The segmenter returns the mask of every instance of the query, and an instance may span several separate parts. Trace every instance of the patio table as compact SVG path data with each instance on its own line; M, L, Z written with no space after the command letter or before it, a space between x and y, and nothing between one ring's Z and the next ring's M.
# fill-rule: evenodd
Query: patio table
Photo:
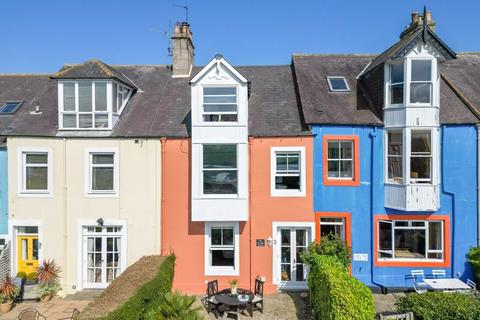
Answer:
M436 290L469 290L472 288L459 279L455 278L446 278L444 279L424 279L423 282L427 284L431 289Z
M242 309L244 309L247 305L247 304L252 302L254 297L253 293L251 291L243 289L237 289L238 294L246 294L249 296L249 300L245 302L238 300L238 295L233 295L230 293L230 289L224 289L214 296L218 302L228 307L230 311L234 311L238 315Z

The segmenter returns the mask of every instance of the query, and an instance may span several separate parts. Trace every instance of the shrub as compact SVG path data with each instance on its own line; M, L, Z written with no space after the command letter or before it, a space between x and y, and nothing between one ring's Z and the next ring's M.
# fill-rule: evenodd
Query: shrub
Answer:
M334 257L311 253L304 256L306 262L310 268L308 279L308 284L310 291L310 304L315 314L316 319L329 320L370 320L374 319L375 315L374 301L370 289L354 277L350 276L338 259Z
M0 303L7 303L12 301L17 297L19 293L19 289L14 282L11 276L7 275L3 281L0 286Z
M467 259L470 264L471 264L473 272L474 272L476 279L477 282L480 281L480 247L471 247L468 254L467 255Z
M309 253L315 253L320 255L324 255L332 257L336 259L346 268L348 268L351 262L350 258L351 256L350 248L345 244L345 241L338 236L331 233L327 235L320 238L320 243L314 242L309 246Z
M38 267L37 277L37 281L40 283L48 284L49 283L57 283L60 278L61 268L57 266L57 265L54 260L44 260L42 264Z
M134 296L130 297L126 302L102 319L107 320L113 320L136 319L141 320L146 319L145 314L160 305L163 300L163 295L171 291L174 273L175 257L173 254L165 258L160 266L157 275L151 280L138 289Z
M22 278L20 279L26 280L27 278L27 274L24 272L18 272L16 276L18 278Z
M421 294L412 293L398 299L396 303L397 312L413 312L416 320L448 320L452 319L459 320L476 320L480 318L480 301L472 295L463 293L428 292L427 293Z
M57 280L53 282L45 283L41 283L37 286L36 286L34 290L35 294L39 297L43 297L51 295L53 296L55 295L62 289L60 284Z
M29 275L25 277L27 278L25 279L33 281L37 281L38 274L36 272L32 272L28 274Z
M200 320L204 318L198 312L202 309L199 307L192 307L196 299L195 296L184 295L178 292L173 293L168 293L164 294L161 304L155 308L152 309L146 314L145 319L148 320Z

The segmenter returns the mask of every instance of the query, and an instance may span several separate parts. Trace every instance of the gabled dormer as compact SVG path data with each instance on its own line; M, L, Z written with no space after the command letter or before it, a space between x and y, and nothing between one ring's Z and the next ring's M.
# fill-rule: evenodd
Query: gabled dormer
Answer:
M435 34L435 25L430 12L425 9L423 15L413 12L410 26L400 35L400 41L375 58L361 75L360 78L369 93L382 108L385 128L385 206L390 208L409 211L434 211L439 208L440 182L440 121L440 86L441 80L439 66L444 61L456 58L456 54Z
M112 130L132 95L136 90L136 86L123 74L102 62L94 59L78 65L67 66L51 77L58 81L58 118L60 130Z
M192 221L244 221L248 219L248 81L220 55L218 55L208 64L191 80L192 168Z

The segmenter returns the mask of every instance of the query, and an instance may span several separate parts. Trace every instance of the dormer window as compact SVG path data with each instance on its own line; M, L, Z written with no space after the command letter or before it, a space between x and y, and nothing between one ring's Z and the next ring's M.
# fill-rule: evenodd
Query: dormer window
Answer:
M410 94L410 103L430 104L432 99L432 60L411 60L411 71Z
M341 77L338 76L334 77L327 77L327 81L329 86L330 91L335 92L346 92L350 91L350 89L346 80L345 77Z
M203 122L237 122L238 113L237 108L237 92L236 87L203 87Z
M404 90L404 67L403 63L397 63L390 65L390 74L389 95L389 99L390 97L389 104L392 105L403 104Z
M104 130L112 128L112 114L116 114L120 113L127 101L131 93L130 89L113 81L101 80L79 80L75 81L61 81L59 87L59 97L60 129Z

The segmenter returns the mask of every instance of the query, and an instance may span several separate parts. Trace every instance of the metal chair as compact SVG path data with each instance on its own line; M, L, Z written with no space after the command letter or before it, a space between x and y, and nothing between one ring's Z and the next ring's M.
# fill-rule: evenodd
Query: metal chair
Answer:
M71 316L59 319L56 320L77 320L79 318L80 312L78 309L74 308L72 312Z
M221 315L220 314L220 308L219 308L221 304L216 300L215 295L218 294L218 280L214 280L207 283L207 296L202 300L204 300L204 304L208 314L212 312L215 316L216 318Z
M476 283L473 281L469 279L467 279L466 282L468 286L475 290L476 290Z
M428 286L427 285L424 281L425 277L424 271L422 270L411 270L411 274L413 279L413 287L416 292L420 294L427 292L428 290L427 291Z
M446 278L446 271L444 270L432 270L432 275L434 279L445 278Z
M22 310L20 314L18 315L17 320L46 320L46 317L41 314L40 313L38 310L31 308L27 308L29 309Z
M252 315L253 317L253 311L259 310L262 314L264 309L263 290L264 284L261 280L257 279L255 279L254 297L251 303L247 304L247 309L251 317Z

